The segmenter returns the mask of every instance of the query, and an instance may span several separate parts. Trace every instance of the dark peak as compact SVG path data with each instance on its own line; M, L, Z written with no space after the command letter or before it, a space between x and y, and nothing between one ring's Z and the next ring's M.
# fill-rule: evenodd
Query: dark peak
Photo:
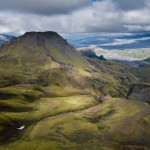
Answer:
M26 32L23 36L22 34L22 37L43 37L47 38L54 37L60 37L58 38L62 37L57 33L53 31L39 32L34 31L30 32Z
M18 37L14 38L8 42L4 45L1 47L3 47L13 44L20 42L28 42L28 45L32 43L38 42L42 42L41 43L47 40L50 40L48 41L56 44L59 43L59 44L61 43L66 44L66 41L57 33L53 31L41 32L31 31L33 32L27 32L24 34Z

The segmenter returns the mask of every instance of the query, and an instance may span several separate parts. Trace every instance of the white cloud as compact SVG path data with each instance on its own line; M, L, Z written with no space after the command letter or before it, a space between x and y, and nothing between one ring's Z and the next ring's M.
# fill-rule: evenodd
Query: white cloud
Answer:
M150 12L150 8L148 9L149 8L145 8L140 10L135 10L124 12L122 12L122 20L125 24L129 24L133 25L144 24L142 25L146 24L150 24L150 14L149 16Z
M128 30L133 32L134 30L134 32L145 31L150 31L150 25L124 25L124 27L128 29Z

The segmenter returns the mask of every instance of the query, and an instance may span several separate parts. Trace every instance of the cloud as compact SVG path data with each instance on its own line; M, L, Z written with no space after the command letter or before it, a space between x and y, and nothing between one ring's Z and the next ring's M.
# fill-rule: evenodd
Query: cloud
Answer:
M125 25L123 26L129 30L127 31L133 31L131 32L135 31L133 32L146 31L150 31L150 25Z
M123 10L131 10L140 9L146 6L146 1L144 0L113 0L113 4L114 2L118 7L119 8Z
M6 11L5 10L19 11L23 12L39 14L46 15L58 14L63 13L67 13L74 10L78 8L80 8L89 4L90 4L91 0L0 0L0 10Z
M90 0L57 0L53 1L49 0L33 0L29 3L18 0L12 0L8 2L8 0L0 0L0 33L22 33L28 31L46 31L53 30L59 32L119 32L146 31L150 31L150 4L149 0L131 0L133 1L125 0L107 0L95 1L89 5ZM129 5L127 9L124 4L125 3Z
M122 30L122 26L120 26L120 22L118 22L119 13L117 13L113 4L108 0L100 2L98 2L93 4L89 6L87 6L81 9L76 10L71 13L67 14L54 15L50 16L43 16L34 14L30 14L13 12L13 15L12 12L0 12L0 20L3 20L3 26L1 23L1 31L7 32L11 32L11 31L15 32L19 31L20 32L35 30L54 30L58 32L90 32L111 31L109 32L115 31ZM8 18L7 20L5 19Z
M131 10L140 9L147 6L149 2L149 0L111 0L113 4L115 4L116 5L118 9L123 10ZM94 0L94 2L100 2L104 0L102 0Z

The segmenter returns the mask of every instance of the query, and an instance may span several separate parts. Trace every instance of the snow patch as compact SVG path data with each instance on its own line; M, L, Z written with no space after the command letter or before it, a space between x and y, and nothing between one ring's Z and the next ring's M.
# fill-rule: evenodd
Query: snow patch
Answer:
M20 130L23 130L25 127L26 126L22 126L16 129Z

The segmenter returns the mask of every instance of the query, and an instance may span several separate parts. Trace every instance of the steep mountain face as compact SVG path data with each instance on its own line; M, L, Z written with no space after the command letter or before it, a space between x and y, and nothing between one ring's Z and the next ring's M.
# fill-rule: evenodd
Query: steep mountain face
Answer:
M133 87L132 86L129 92L128 99L135 100L137 100L149 103L150 105L150 84L134 84Z
M139 83L150 83L150 65L141 65L138 67L132 67L130 70L130 72L134 74L139 80Z
M127 94L141 91L141 86L129 92L129 87L139 80L130 71L129 67L119 63L107 60L101 60L94 58L87 58L83 56L67 43L61 36L54 32L29 32L21 36L13 39L5 45L1 47L0 52L0 149L7 150L56 150L92 150L126 150L149 149L150 145L150 106L146 103L140 101L126 100ZM146 86L142 86L144 89L143 95Z

